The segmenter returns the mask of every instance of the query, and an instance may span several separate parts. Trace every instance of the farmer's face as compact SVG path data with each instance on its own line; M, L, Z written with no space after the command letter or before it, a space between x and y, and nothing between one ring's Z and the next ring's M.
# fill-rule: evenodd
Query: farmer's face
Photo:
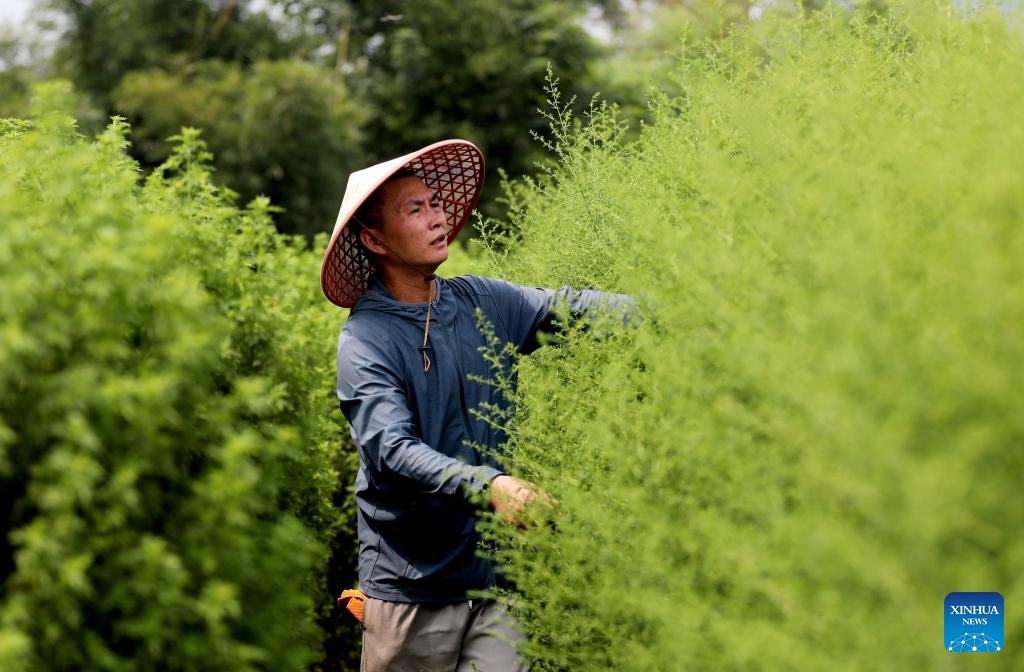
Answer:
M409 176L390 181L381 187L380 199L381 207L378 227L385 245L375 249L373 240L363 241L395 268L407 266L402 260L416 268L429 267L431 272L448 258L446 218L441 202L419 177Z

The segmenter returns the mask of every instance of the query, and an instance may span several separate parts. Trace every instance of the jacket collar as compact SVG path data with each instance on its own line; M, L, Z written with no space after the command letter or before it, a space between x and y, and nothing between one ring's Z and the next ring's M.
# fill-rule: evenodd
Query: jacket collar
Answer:
M386 313L421 322L426 318L427 302L408 303L397 300L375 272L369 276L366 290L354 307L352 311L372 310ZM444 278L437 276L436 283L436 294L431 311L432 320L436 319L446 323L454 316L455 303L450 287Z

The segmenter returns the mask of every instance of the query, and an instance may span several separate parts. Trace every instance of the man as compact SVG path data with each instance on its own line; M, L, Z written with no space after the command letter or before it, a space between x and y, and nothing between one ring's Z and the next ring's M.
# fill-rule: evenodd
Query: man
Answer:
M479 599L479 593L502 582L491 561L478 556L472 493L484 493L498 514L511 524L523 525L523 511L539 492L533 485L504 473L494 454L508 436L472 412L486 404L507 408L509 402L494 387L476 381L494 375L479 349L486 344L476 322L478 309L502 343L511 343L523 355L539 347L538 334L552 327L557 305L566 304L572 315L584 315L604 304L629 305L627 297L563 288L557 291L522 287L504 281L472 276L447 279L434 275L479 198L483 177L483 156L470 142L450 139L352 174L321 272L322 288L332 302L352 309L339 338L337 395L360 456L356 485L360 589L365 593L362 670L482 670L486 672L527 669L515 648L522 634L496 601Z

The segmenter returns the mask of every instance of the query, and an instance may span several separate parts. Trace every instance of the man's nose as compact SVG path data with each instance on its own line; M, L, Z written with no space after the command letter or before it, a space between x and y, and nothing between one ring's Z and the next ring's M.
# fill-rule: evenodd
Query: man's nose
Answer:
M431 229L444 228L447 222L445 213L442 207L435 211L435 216L431 222Z

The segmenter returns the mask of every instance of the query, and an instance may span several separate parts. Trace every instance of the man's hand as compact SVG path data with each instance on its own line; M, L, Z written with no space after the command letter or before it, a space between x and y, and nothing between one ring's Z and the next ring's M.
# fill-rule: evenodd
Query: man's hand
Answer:
M533 523L527 515L529 507L539 498L541 502L551 507L558 502L531 483L508 475L498 475L490 483L490 502L495 511L502 519L520 529L525 529Z

